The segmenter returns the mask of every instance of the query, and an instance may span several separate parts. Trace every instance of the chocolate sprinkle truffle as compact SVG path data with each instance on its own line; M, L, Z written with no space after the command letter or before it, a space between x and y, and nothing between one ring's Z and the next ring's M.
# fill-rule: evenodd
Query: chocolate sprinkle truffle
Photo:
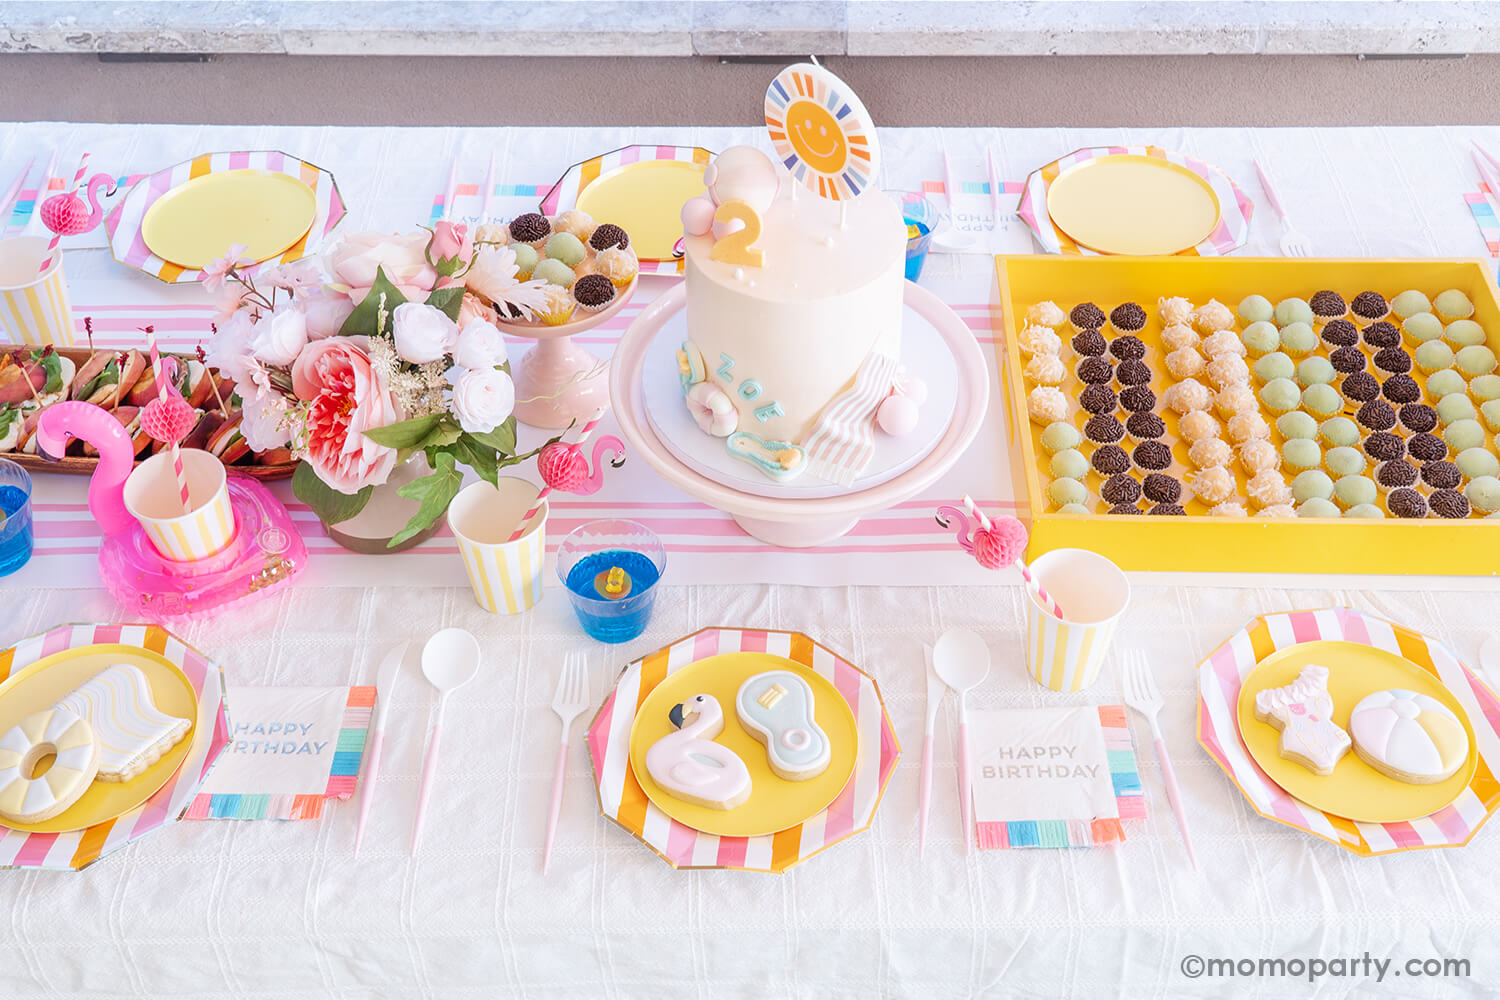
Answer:
M1122 386L1144 385L1150 382L1151 370L1143 361L1132 359L1121 362L1116 369L1115 376Z
M1430 497L1429 502L1432 512L1443 518L1460 519L1468 517L1470 513L1470 503L1464 495L1454 488L1440 488L1433 491Z
M1389 489L1414 486L1419 478L1418 470L1412 465L1404 460L1397 459L1383 462L1376 468L1375 475L1377 483Z
M1438 418L1436 411L1433 407L1420 403L1410 403L1401 406L1398 412L1399 421L1403 427L1418 434L1432 431L1437 426Z
M1417 382L1410 375L1402 374L1393 375L1382 383L1381 392L1384 397L1392 403L1401 405L1418 401L1421 397L1421 389Z
M1425 517L1427 512L1427 501L1417 490L1407 487L1393 489L1387 497L1387 507L1392 514L1398 517L1419 519Z
M1396 414L1390 403L1380 400L1370 400L1362 405L1356 413L1356 419L1361 426L1373 431L1389 431L1396 425Z
M1122 333L1133 334L1140 332L1145 327L1147 320L1147 314L1141 306L1131 301L1118 306L1110 312L1109 317L1110 323Z
M1139 499L1141 492L1141 486L1136 480L1126 474L1118 474L1110 477L1100 488L1100 497L1111 505L1133 504Z
M546 217L538 213L525 213L514 218L509 225L512 240L518 243L534 243L547 237L551 232L551 227Z
M1137 466L1145 470L1153 470L1157 471L1168 468L1172 462L1172 456L1171 449L1160 441L1152 440L1142 442L1136 445L1132 452L1132 459Z
M1092 384L1084 388L1079 397L1080 406L1086 411L1092 414L1113 413L1117 407L1117 397L1114 391L1104 384Z
M1138 508L1131 504L1120 504L1111 508L1107 513L1119 515L1139 515L1143 513Z
M1118 360L1122 361L1139 360L1145 357L1146 350L1145 345L1138 337L1131 335L1116 337L1109 345L1109 353Z
M1174 477L1161 473L1149 473L1143 481L1143 494L1154 503L1176 503L1180 500L1182 492L1181 483Z
M1364 354L1355 346L1338 347L1330 353L1329 359L1335 371L1340 374L1347 375L1364 371L1366 367L1366 360Z
M1324 342L1332 346L1339 347L1355 346L1359 340L1358 330L1353 323L1345 319L1336 319L1328 323L1322 328L1321 335Z
M1102 327L1106 319L1104 312L1098 306L1091 302L1086 302L1074 307L1069 314L1069 320L1078 330L1097 330Z
M1157 439L1163 436L1166 430L1164 421L1156 414L1149 412L1132 412L1126 421L1126 428L1133 437L1143 440Z
M1333 290L1320 290L1312 295L1308 302L1315 316L1324 319L1335 319L1344 317L1348 311L1348 307L1343 297Z
M1101 385L1106 384L1112 380L1114 376L1113 366L1108 360L1102 357L1089 357L1080 361L1076 369L1076 373L1081 382L1091 385Z
M1410 355L1399 347L1388 347L1378 350L1373 359L1375 366L1382 371L1394 374L1404 374L1410 372L1412 365L1412 359Z
M607 304L615 298L616 292L613 282L603 274L589 274L577 279L572 287L572 293L578 304L586 308L599 308Z
M1088 357L1096 357L1104 354L1107 348L1107 344L1103 335L1096 330L1089 329L1075 334L1071 341L1071 345L1074 351L1080 355Z
M1407 448L1413 458L1423 462L1430 462L1441 461L1447 457L1449 450L1445 442L1435 434L1423 432L1413 435L1407 443Z
M627 249L630 244L630 238L624 229L617 225L610 223L606 223L597 227L589 239L590 246L597 251L602 251L613 248Z
M1160 503L1151 508L1146 514L1151 515L1185 516L1186 512L1182 506L1174 503Z
M1381 320L1389 313L1389 307L1384 297L1373 291L1364 291L1357 295L1351 303L1351 309L1359 317L1372 320Z
M1114 443L1122 439L1124 435L1124 428L1117 419L1109 415L1101 414L1090 417L1084 425L1084 434L1091 441L1097 444Z
M1354 402L1367 402L1376 398L1380 392L1380 384L1375 377L1367 372L1357 372L1346 376L1340 388L1345 397Z
M1146 385L1134 385L1126 388L1121 392L1119 398L1121 406L1126 410L1132 413L1137 413L1149 411L1155 407L1157 400L1155 393Z
M1370 347L1380 349L1399 346L1401 342L1401 333L1392 323L1382 321L1373 323L1363 331L1363 339Z
M1093 468L1101 474L1107 476L1114 476L1128 471L1131 465L1129 455L1122 446L1112 444L1107 444L1097 448L1091 457Z
M1369 435L1364 442L1364 450L1371 459L1377 462L1396 460L1402 458L1406 452L1405 442L1397 435L1387 432L1380 432Z
M1455 489L1462 483L1462 474L1455 463L1440 460L1427 462L1421 467L1420 474L1422 482L1431 487L1438 489Z

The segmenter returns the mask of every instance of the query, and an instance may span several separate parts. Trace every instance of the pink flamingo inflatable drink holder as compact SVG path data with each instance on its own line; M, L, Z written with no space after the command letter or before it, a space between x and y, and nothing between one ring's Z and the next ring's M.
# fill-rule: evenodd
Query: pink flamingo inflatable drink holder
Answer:
M128 610L164 623L206 617L231 606L276 591L306 566L306 547L284 507L260 484L243 476L227 476L227 490L235 526L228 545L209 557L175 562L156 550L124 503L125 483L134 470L134 443L110 412L89 403L68 400L46 408L36 430L39 454L53 462L62 456L70 438L80 438L99 452L99 462L89 484L89 508L104 534L99 557L100 575L112 595Z

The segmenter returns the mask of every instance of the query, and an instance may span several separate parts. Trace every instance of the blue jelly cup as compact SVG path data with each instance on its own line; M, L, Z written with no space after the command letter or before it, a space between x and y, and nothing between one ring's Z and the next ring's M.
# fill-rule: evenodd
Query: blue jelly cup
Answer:
M28 472L18 464L6 459L0 459L0 516L4 517L0 524L0 576L6 576L17 571L29 561L33 553L34 537L32 514L32 499L33 484Z
M887 192L897 203L902 213L904 223L908 228L908 234L905 263L905 279L912 281L917 281L923 268L933 233L938 221L938 216L932 205L922 194L911 191Z
M665 550L657 535L641 523L623 519L607 519L585 523L565 536L557 551L557 571L583 630L591 637L604 643L621 643L640 636L648 624L654 604L656 587L665 569ZM611 570L620 571L612 579Z

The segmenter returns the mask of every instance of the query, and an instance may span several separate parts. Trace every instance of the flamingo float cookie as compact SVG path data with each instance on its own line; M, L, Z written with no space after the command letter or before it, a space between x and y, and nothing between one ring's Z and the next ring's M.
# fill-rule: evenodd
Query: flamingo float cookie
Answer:
M1388 689L1372 693L1357 703L1351 714L1350 726L1356 754L1372 768L1394 779L1413 784L1439 783L1454 774L1467 759L1469 751L1468 736L1461 722L1450 709L1432 697L1403 689Z
M826 771L831 759L830 740L814 719L814 693L806 681L792 671L778 670L755 674L742 684L736 695L736 708L739 721L747 731L765 745L769 766L778 776L790 781L802 781L814 778Z
M1325 666L1311 664L1304 667L1294 682L1281 687L1264 689L1256 694L1254 714L1256 718L1280 730L1279 752L1281 756L1300 764L1319 775L1331 774L1336 764L1350 750L1350 735L1331 720L1334 704L1327 687L1329 672Z
M79 715L54 706L26 717L0 737L0 817L18 823L33 823L52 818L65 810L81 797L95 778L100 763L100 746L88 721ZM47 755L53 755L53 764L40 774L35 773L36 764Z
M89 719L102 750L96 779L107 782L124 782L136 777L183 739L191 727L191 720L164 714L155 705L147 676L132 664L114 664L104 669L58 702L56 706Z
M706 694L698 694L675 706L669 711L669 718L677 730L656 741L647 752L645 760L647 770L653 780L674 797L708 808L729 810L745 802L750 796L752 785L747 767L736 753L712 740L724 729L723 712L716 698Z

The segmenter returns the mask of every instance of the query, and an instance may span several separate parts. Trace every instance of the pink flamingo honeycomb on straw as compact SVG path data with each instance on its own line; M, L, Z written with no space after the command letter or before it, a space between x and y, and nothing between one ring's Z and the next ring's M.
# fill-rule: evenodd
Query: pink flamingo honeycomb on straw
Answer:
M1024 580L1051 614L1060 619L1066 618L1060 606L1033 576L1023 559L1028 533L1023 523L1013 516L1002 516L993 521L979 509L970 496L966 494L961 499L963 510L947 504L938 508L936 519L940 526L948 528L952 519L960 521L957 537L958 544L986 569L996 570L1013 565L1021 572Z
M152 328L146 327L153 372L159 395L146 403L140 413L140 426L151 438L170 445L174 472L177 479L184 514L192 510L188 483L179 448L180 441L190 433L195 423L194 410L181 395L174 382L177 372L177 358L162 359L159 355Z
M594 469L591 477L588 463L583 454L583 446L589 439L606 412L601 407L584 426L575 442L568 444L558 441L546 445L538 456L538 469L545 485L540 491L533 505L525 514L508 541L514 542L521 537L552 491L559 490L569 493L587 495L597 491L602 484L602 472L601 455L611 451L617 456L610 464L616 468L623 464L624 444L615 436L606 436L596 443L592 456Z

